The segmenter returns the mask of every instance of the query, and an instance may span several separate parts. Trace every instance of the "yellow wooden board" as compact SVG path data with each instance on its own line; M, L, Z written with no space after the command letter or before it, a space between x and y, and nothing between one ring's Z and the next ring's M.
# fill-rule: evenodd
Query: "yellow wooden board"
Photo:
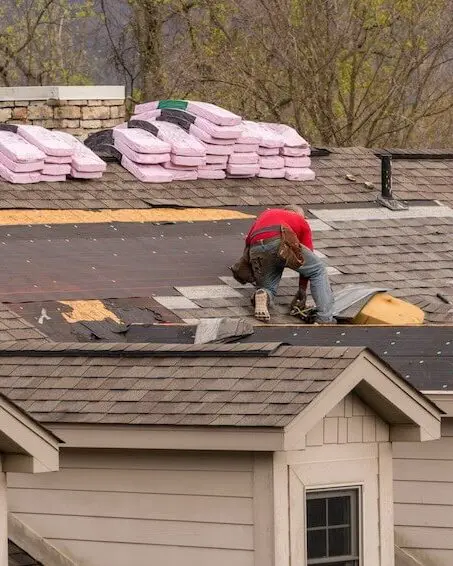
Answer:
M16 210L10 209L0 210L0 225L43 225L100 223L125 222L186 222L209 221L255 218L255 216L232 210L201 208L175 209L164 208L147 209L83 210Z
M364 306L358 315L354 318L353 323L359 325L380 325L384 324L391 325L407 325L422 324L424 320L424 312L418 307L410 303L394 297L387 293L378 293Z
M69 312L63 312L62 315L68 323L75 323L81 321L102 321L110 319L120 325L121 321L116 314L108 310L102 301L98 300L68 300L66 301L59 301L61 304L69 306L72 310Z

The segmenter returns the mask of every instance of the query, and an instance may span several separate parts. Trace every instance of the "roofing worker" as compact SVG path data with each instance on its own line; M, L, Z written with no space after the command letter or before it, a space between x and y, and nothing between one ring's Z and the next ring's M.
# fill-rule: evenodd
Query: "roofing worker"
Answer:
M317 309L315 323L321 324L334 323L333 312L334 299L329 282L325 264L313 253L312 232L302 209L294 206L283 209L268 209L259 216L252 226L246 238L246 248L249 252L249 259L257 290L254 297L256 318L266 322L270 321L269 306L273 303L285 266L293 269L300 274L299 283L299 288L291 304L291 311L296 305L301 309L305 309L307 285L310 281L310 290Z

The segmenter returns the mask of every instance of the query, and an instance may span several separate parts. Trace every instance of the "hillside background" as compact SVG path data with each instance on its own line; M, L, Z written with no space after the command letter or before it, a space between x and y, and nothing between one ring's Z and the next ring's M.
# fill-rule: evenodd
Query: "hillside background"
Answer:
M453 0L2 0L0 7L0 86L33 85L125 84L131 102L170 97L201 99L213 102L252 119L286 122L293 125L313 143L335 146L404 147L452 147L453 129Z

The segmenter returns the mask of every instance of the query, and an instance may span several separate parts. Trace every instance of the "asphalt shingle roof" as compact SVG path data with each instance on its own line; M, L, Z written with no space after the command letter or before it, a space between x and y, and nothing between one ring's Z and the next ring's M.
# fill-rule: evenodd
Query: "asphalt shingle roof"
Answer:
M10 310L6 305L0 303L0 342L10 342L14 340L21 341L25 340L27 341L31 340L40 342L49 340L47 337L29 322Z
M91 181L75 180L59 183L42 183L26 185L15 185L0 181L0 209L19 208L63 209L130 208L144 208L161 205L200 207L300 204L311 204L353 202L357 203L374 201L380 186L380 161L373 150L365 148L334 148L327 157L313 157L312 164L317 176L314 181L301 183L267 179L179 182L163 185L142 183L119 165L111 162L101 180ZM398 197L404 199L437 199L447 203L453 203L453 159L399 159L394 161L394 189ZM375 189L365 187L364 182L375 184ZM347 180L346 175L352 175L356 181Z
M37 561L10 540L8 542L8 566L42 566L41 562Z
M173 425L261 426L282 427L290 422L365 349L360 347L310 347L282 346L277 343L219 345L93 344L54 344L30 347L14 344L2 345L0 352L0 391L42 423L95 423Z

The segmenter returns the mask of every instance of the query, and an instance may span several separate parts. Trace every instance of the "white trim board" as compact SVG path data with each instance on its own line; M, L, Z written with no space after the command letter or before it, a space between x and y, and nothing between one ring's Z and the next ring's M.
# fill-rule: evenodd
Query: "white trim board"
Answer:
M119 86L99 85L101 86L41 86L19 87L0 87L0 101L28 101L53 99L62 100L125 100L125 86Z

